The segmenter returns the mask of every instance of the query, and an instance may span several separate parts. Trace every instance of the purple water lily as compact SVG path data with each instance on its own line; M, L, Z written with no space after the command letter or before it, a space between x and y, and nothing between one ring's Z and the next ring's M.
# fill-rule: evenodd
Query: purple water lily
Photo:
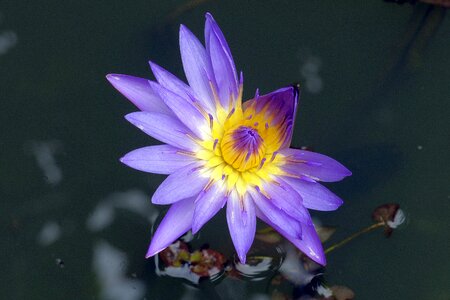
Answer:
M120 159L124 164L141 171L169 175L154 193L151 201L155 204L171 204L170 208L154 234L146 258L157 254L190 229L196 234L225 204L229 230L239 259L243 264L254 239L257 217L277 230L313 260L325 266L326 262L324 252L307 209L328 211L337 209L342 203L341 199L321 185L317 181L338 181L352 174L349 170L336 161L326 156L308 151L289 148L292 137L299 91L292 87L285 87L263 96L257 93L253 99L242 103L243 80L242 73L238 77L229 47L218 25L210 14L206 14L205 35L206 48L184 25L180 26L180 47L183 66L189 85L154 63L149 63L157 82L126 75L111 74L106 77L112 85L138 107L141 111L128 114L126 119L147 134L159 140L165 144L136 149Z

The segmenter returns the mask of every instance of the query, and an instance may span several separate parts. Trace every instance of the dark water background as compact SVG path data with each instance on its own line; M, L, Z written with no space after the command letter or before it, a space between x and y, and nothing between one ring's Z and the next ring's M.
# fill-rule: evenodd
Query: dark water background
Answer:
M388 240L379 232L367 235L328 255L327 281L350 287L359 299L450 299L450 237L449 233L450 187L450 15L443 10L425 5L396 5L379 0L367 1L209 1L184 12L175 10L186 1L29 1L5 0L0 2L0 250L0 299L162 299L195 299L197 294L177 280L155 276L153 260L145 260L144 255L151 237L151 225L161 209L150 204L150 196L165 176L141 173L119 164L118 158L126 152L155 142L127 123L122 116L136 109L109 85L104 76L109 72L151 77L147 62L149 58L182 77L178 43L178 24L183 23L199 36L203 35L204 12L211 11L227 37L238 68L245 72L245 96L250 97L258 86L263 93L294 82L301 82L303 89L293 142L294 146L308 145L316 151L335 157L354 171L352 178L329 186L346 201L337 212L313 214L323 223L339 227L331 241L337 241L371 223L370 213L377 205L388 202L398 202L407 215L407 222ZM226 299L264 299L265 285L260 282L224 281L215 287L207 286L205 295L214 288ZM229 255L234 254L222 213L205 229L200 238Z

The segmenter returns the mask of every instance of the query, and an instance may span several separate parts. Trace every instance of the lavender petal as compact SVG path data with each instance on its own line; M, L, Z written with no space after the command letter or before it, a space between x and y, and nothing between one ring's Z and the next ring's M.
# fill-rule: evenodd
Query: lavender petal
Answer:
M285 156L284 162L286 163L281 168L288 173L300 177L305 176L317 181L318 180L328 182L340 181L345 177L351 175L351 172L341 164L335 160L327 156L309 151L288 148L279 151L279 154Z
M194 93L190 87L171 73L164 69L158 65L150 61L149 63L153 73L159 84L174 93L186 99L190 100L194 98Z
M298 221L305 224L312 224L312 221L308 211L303 205L303 201L301 196L288 184L279 178L274 178L275 182L267 182L263 184L263 188L270 198L273 205L282 210L287 214Z
M147 79L140 78L127 75L115 74L110 74L106 76L106 77L109 82L121 93L127 98L142 111L162 113L164 114L173 115L172 111L166 105L159 96L158 94L153 91L148 83Z
M184 70L189 84L194 91L197 97L196 98L210 114L215 112L215 100L211 85L216 88L216 84L213 71L210 60L203 45L200 42L189 29L182 25L180 26L180 49Z
M167 177L157 189L153 195L152 199L152 203L157 204L169 204L174 203L183 199L195 196L205 187L209 180L209 176L202 174L202 164L199 162L195 162L184 167L178 170Z
M227 221L231 237L240 261L244 265L246 261L246 255L252 244L254 239L256 228L256 216L254 203L250 196L247 193L243 198L239 198L236 191L232 191L227 202Z
M283 179L295 190L301 195L303 200L303 204L306 208L311 209L323 211L331 211L335 210L342 205L343 201L337 196L319 183L305 181L300 179L284 177Z
M275 150L283 149L289 147L292 137L298 98L299 95L297 90L292 87L286 87L277 90L265 95L256 97L244 103L245 108L252 106L254 106L257 114L264 109L266 109L266 118L272 121L266 125L270 126L279 126L284 132L280 138L281 144L280 148Z
M271 221L261 210L257 210L257 216L263 221L276 230L282 235L286 238L298 248L306 255L314 261L321 265L326 266L326 259L321 242L313 225L302 225L302 238L296 238L291 235L286 229L278 224Z
M259 192L255 190L251 189L249 191L252 198L256 206L263 215L269 220L273 223L284 229L287 234L293 238L301 238L302 234L302 228L301 223L297 221L282 210L277 207L271 203L272 202Z
M152 137L163 142L182 149L190 151L196 151L200 146L191 138L192 132L174 116L172 117L165 114L149 112L136 112L126 115L125 117L128 121Z
M217 182L210 187L205 191L201 191L195 202L194 218L193 219L192 230L194 234L198 232L202 226L208 222L224 205L227 199L224 192L224 188L221 182Z
M141 171L160 174L170 174L178 170L183 167L196 161L195 157L181 153L183 152L178 148L168 145L158 145L154 146L150 146L137 149L130 152L119 160L130 167Z
M168 211L156 230L146 255L146 259L163 250L186 232L191 228L194 209L194 201L193 197L188 199L185 199L173 204Z
M193 104L190 100L187 100L172 92L158 84L150 81L150 85L155 92L157 92L164 101L169 108L173 111L180 121L194 133L198 137L203 140L207 138L211 138L211 131L209 121L205 117Z
M239 90L239 85L234 62L228 45L219 27L213 18L211 14L207 13L206 15L205 32L206 49L211 61L212 66L219 91L219 96L222 106L227 109L230 101L237 98ZM231 104L235 104L232 101Z

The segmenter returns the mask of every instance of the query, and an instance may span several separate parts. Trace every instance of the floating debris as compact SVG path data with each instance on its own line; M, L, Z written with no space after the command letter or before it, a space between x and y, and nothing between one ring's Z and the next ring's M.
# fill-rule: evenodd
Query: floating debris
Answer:
M248 254L246 263L242 264L235 254L230 264L223 254L205 246L197 250L192 250L190 243L183 240L191 241L194 237L190 233L180 239L161 252L155 258L157 267L156 274L186 279L190 282L201 286L201 278L206 278L211 282L217 282L218 278L226 280L228 278L240 281L261 281L269 279L268 284L270 299L335 300L350 300L355 298L355 294L349 287L341 285L329 285L325 283L324 274L325 268L312 260L270 227L266 227L257 231L255 237L255 244L252 251ZM405 214L398 203L382 204L373 210L372 217L375 223L353 234L325 250L328 253L344 245L359 236L379 228L384 228L390 232L405 222ZM319 225L315 224L315 228L322 243L328 241L336 231L336 227ZM268 253L268 249L275 249L276 253Z
M390 237L394 229L396 228L404 222L406 218L404 212L400 208L399 204L393 203L388 204L384 204L377 207L372 213L372 218L375 223L353 234L341 241L333 245L325 250L325 253L328 253L344 245L363 234L374 230L378 228L384 227L384 232L386 237Z
M376 222L382 222L385 227L385 233L386 237L390 237L394 229L395 229L404 222L406 218L404 212L400 208L399 204L393 203L385 204L378 207L373 211L372 215L372 219Z
M223 254L217 251L204 247L198 250L191 251L189 245L181 240L178 240L162 251L155 257L156 261L156 273L159 275L166 275L177 278L183 278L195 284L199 284L200 278L208 278L212 281L216 280L225 272L225 268L227 264L227 259ZM160 269L159 262L160 258L164 266Z
M57 266L61 268L64 268L65 267L65 263L61 258L57 258L55 261Z

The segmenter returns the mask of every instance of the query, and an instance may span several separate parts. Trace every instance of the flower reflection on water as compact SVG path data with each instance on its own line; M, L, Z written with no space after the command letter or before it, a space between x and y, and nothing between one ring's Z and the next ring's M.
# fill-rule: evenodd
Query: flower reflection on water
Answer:
M270 227L257 231L254 248L248 255L246 264L242 264L238 259L228 258L218 251L204 247L199 250L191 250L190 241L177 241L161 252L155 257L157 274L161 276L168 276L176 278L183 278L198 287L202 279L211 281L220 287L223 278L231 278L238 282L247 281L262 281L267 283L267 289L272 299L337 300L353 299L356 295L350 288L340 285L329 285L325 283L326 269L312 260ZM343 246L360 235L378 228L384 228L395 229L405 221L405 215L398 204L385 204L377 207L372 214L374 224L327 248L326 254L336 249ZM322 243L328 242L337 229L333 227L316 225L317 231ZM270 253L272 249L277 249L275 253Z

